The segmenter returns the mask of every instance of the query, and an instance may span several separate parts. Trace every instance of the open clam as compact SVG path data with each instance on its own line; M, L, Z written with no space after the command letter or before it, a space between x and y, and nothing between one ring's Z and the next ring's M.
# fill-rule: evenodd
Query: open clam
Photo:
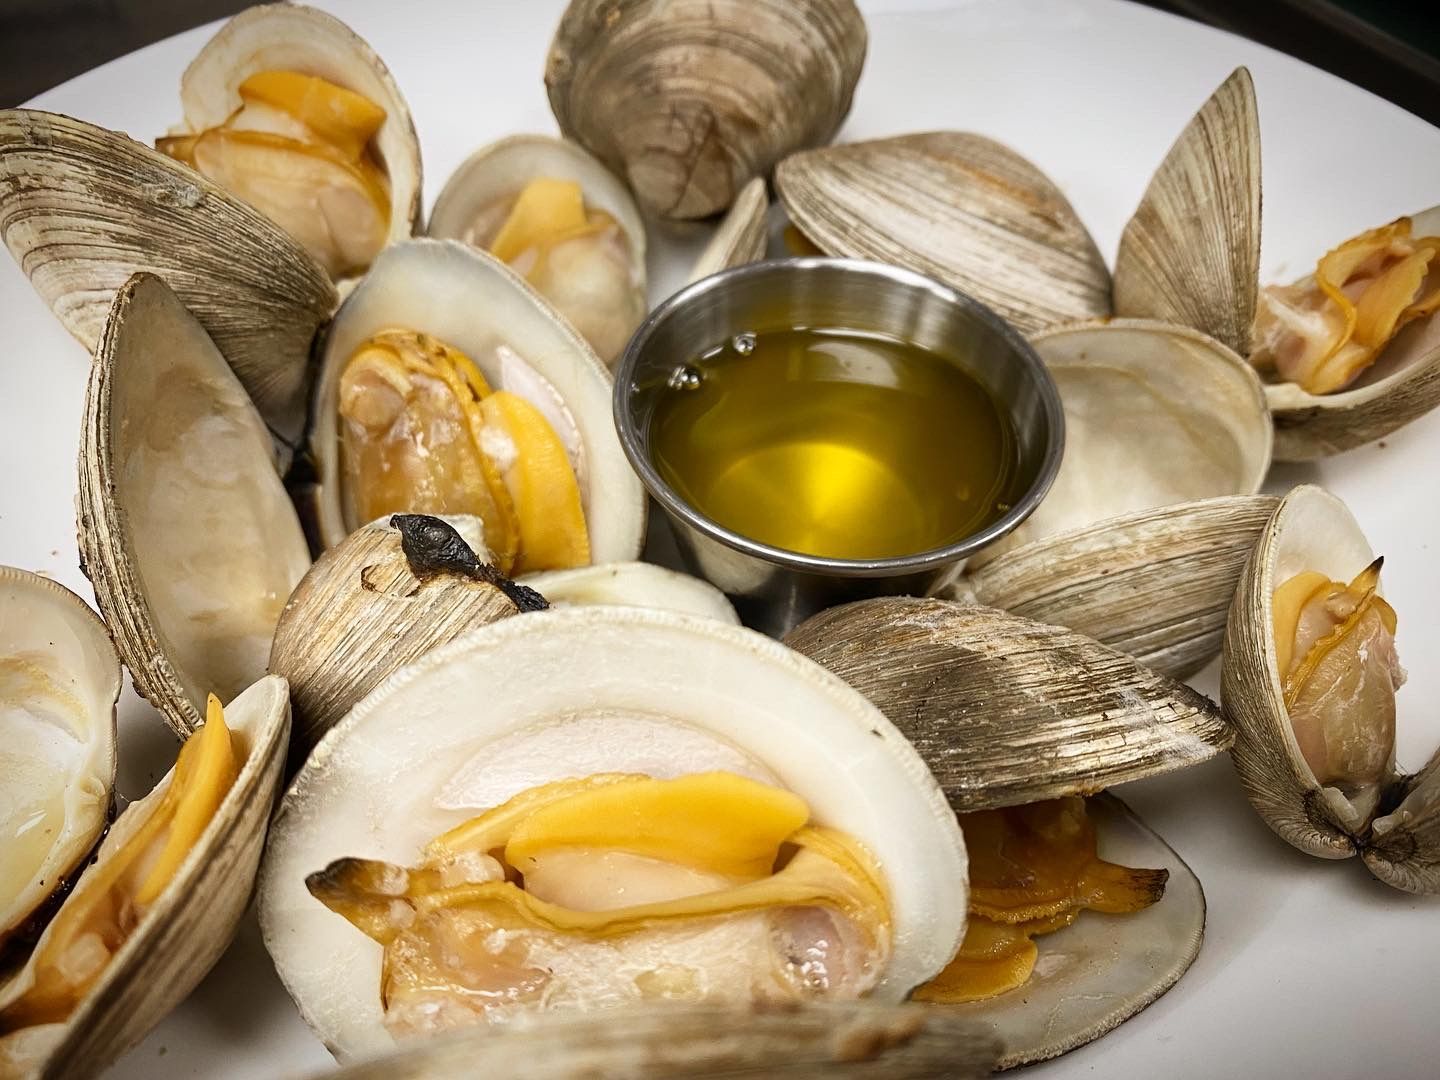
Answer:
M874 259L927 273L983 301L1025 332L1110 315L1111 277L1092 238L1061 191L1032 163L996 141L969 133L931 132L828 147L797 153L779 163L774 179L789 218L803 235L826 254Z
M465 1080L494 1071L512 1080L660 1080L673 1077L721 1077L758 1076L968 1080L989 1075L999 1053L995 1039L977 1023L919 1006L856 1002L832 1002L779 1009L672 1004L662 1009L615 1010L596 1015L572 1014L518 1021L501 1031L471 1031L434 1039L324 1075L344 1080Z
M606 0L572 0L562 17L547 58L545 80L553 112L563 132L587 148L630 185L647 211L665 218L703 218L725 210L748 180L766 174L785 154L829 141L847 114L864 59L867 37L863 19L852 0L652 0L617 6Z
M364 41L334 16L300 4L276 3L252 6L233 18L205 45L181 77L182 124L157 142L157 148L191 167L271 218L336 278L361 273L385 244L411 236L420 225L421 162L418 142L407 104L383 62Z
M606 363L612 365L646 312L646 239L644 223L628 189L597 160L573 142L542 135L517 135L486 146L467 159L446 182L431 213L426 232L433 237L457 239L492 254L515 269L570 322Z
M398 1039L544 1009L590 1009L631 1003L793 1001L871 996L895 1002L946 964L963 934L966 862L955 820L920 759L881 714L838 680L767 638L705 618L615 606L541 612L501 621L433 651L377 688L320 742L284 799L266 856L260 893L261 930L282 979L310 1025L341 1058L387 1049ZM447 940L482 940L495 919L514 947L435 951ZM523 886L505 883L502 864L487 851L525 868ZM789 839L797 853L776 872L775 844ZM386 921L385 912L420 916L408 927Z
M265 673L272 634L283 604L311 562L297 517L274 465L272 443L247 395L204 329L160 278L140 273L119 289L90 373L79 462L78 528L82 565L136 687L182 737L200 724L207 693L230 699Z
M0 567L0 758L5 797L0 803L0 834L7 838L0 850L0 956L12 942L30 936L32 919L90 852L109 821L116 765L115 705L121 686L120 663L105 627L86 604L68 590L46 578L9 567Z
M853 603L818 614L790 632L785 642L838 675L882 709L925 759L958 814L971 849L971 927L956 963L916 995L991 1022L1006 1046L1002 1067L1049 1058L1098 1037L1151 1003L1179 979L1197 954L1204 927L1204 893L1181 859L1116 801L1079 799L1117 782L1155 775L1204 760L1228 747L1232 735L1212 702L1185 686L1081 635L989 609L932 599L888 598ZM1127 914L1123 922L1080 912L1086 906Z
M40 938L24 967L0 988L0 1075L49 1078L93 1076L136 1043L196 986L229 943L248 901L284 759L289 717L285 683L267 676L222 709L213 697L207 723L188 740L176 765L147 797L129 806L114 823L94 859Z
M1411 892L1440 893L1440 782L1435 760L1411 777L1395 768L1395 692L1404 680L1395 649L1397 613L1379 594L1380 563L1345 504L1320 488L1301 485L1284 498L1256 545L1231 611L1223 670L1223 702L1237 733L1232 758L1250 799L1267 824L1286 841L1308 854L1337 859L1359 854L1377 878Z
M123 135L62 116L30 110L0 111L0 236L61 322L91 353L96 350L116 292L137 272L155 273L165 281L210 334L280 444L284 461L301 439L311 378L310 350L317 331L336 305L336 290L322 268L269 219L187 167Z
M314 399L311 448L319 476L318 532L325 547L334 546L355 528L393 512L472 514L483 519L485 545L499 570L508 575L635 558L644 539L645 507L641 485L624 458L611 418L611 384L607 370L577 333L515 273L497 260L453 241L422 239L387 248L338 311L327 333Z

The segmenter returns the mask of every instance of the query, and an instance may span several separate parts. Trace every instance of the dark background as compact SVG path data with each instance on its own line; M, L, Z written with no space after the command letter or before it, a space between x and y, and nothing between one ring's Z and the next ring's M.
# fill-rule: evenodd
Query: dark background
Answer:
M1291 54L1371 90L1436 124L1440 124L1440 14L1432 0L1148 0L1152 5L1240 34ZM0 0L0 106L13 106L54 85L110 59L167 36L248 7L244 0Z

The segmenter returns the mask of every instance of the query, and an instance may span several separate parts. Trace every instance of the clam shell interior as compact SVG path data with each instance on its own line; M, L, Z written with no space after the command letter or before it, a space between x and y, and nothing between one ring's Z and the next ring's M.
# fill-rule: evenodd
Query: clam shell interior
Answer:
M554 606L583 605L615 605L662 609L704 616L734 625L740 625L739 616L723 593L705 580L645 562L624 562L536 573L523 577L523 583L538 591Z
M439 832L538 783L603 771L631 771L664 778L717 767L779 783L808 800L815 821L846 831L878 855L889 885L894 934L892 960L875 993L881 1000L898 1000L945 965L958 946L964 930L967 864L958 825L923 761L879 712L838 680L765 637L706 618L614 606L540 612L504 620L440 648L384 682L322 740L282 802L265 862L260 893L261 928L277 969L307 1022L342 1058L383 1050L395 1041L381 1025L379 946L308 894L304 877L342 856L358 854L407 864Z
M311 562L299 521L273 464L271 442L248 396L203 328L159 277L141 274L131 279L117 294L89 379L80 459L79 532L82 563L137 690L159 708L172 728L182 735L199 726L207 693L229 698L265 674L271 638L283 604Z
M82 599L47 578L0 565L0 774L4 779L4 797L0 799L0 833L6 840L0 851L0 944L42 904L90 851L108 822L116 769L115 705L121 688L120 663L105 626Z

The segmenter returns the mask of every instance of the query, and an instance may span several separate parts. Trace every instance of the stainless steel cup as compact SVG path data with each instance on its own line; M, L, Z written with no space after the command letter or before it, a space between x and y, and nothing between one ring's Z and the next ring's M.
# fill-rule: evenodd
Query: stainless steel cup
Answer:
M879 595L924 593L976 551L1008 533L1029 516L1050 487L1061 461L1065 423L1059 395L1047 369L1020 334L993 311L971 298L921 274L879 263L833 258L798 258L757 263L724 271L687 286L659 306L631 339L616 372L614 414L622 446L649 492L665 510L683 556L692 569L730 595L746 624L778 636L814 612L841 602ZM652 463L648 441L655 402L679 367L738 334L796 327L842 328L888 334L913 343L966 368L1007 408L1018 439L1023 495L998 521L946 547L899 557L864 560L822 558L777 548L735 533L700 513L666 483Z

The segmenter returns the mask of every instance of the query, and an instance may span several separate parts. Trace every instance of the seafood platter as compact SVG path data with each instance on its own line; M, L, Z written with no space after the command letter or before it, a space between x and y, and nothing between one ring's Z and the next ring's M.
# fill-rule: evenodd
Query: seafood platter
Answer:
M1121 2L913 5L829 0L573 0L567 5L455 5L454 24L377 5L260 4L0 114L0 289L14 349L1 368L0 574L0 1077L345 1075L354 1077L981 1076L1002 1070L1420 1074L1438 1046L1415 1001L1440 946L1440 797L1434 487L1440 420L1440 132L1275 53ZM1345 161L1313 134L1355 127ZM979 85L1005 69L1024 84L1010 93Z

